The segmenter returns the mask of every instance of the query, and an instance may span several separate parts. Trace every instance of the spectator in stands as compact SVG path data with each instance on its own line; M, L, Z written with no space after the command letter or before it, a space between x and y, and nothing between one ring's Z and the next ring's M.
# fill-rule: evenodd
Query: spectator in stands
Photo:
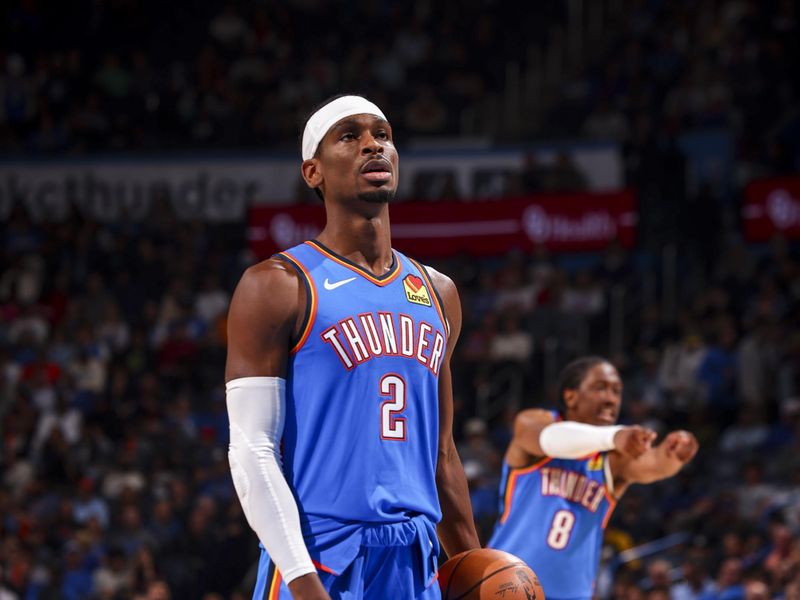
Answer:
M744 598L744 587L742 584L742 569L741 560L734 558L728 558L721 564L717 573L717 577L713 585L713 590L701 596L701 600L735 600Z
M573 161L571 156L565 152L559 152L553 165L547 170L547 174L545 178L545 190L549 192L579 192L586 189L586 178L580 171Z
M726 424L732 421L737 411L738 405L738 398L735 385L738 360L736 349L737 335L733 323L728 319L723 319L719 326L713 343L708 346L702 360L697 367L697 379L703 390L706 404L715 418Z
M703 558L695 553L682 562L681 567L681 579L672 585L670 591L672 600L697 600L711 593L714 585L708 574Z
M105 556L104 564L93 573L93 587L96 597L102 600L112 600L120 596L129 594L133 584L131 568L126 559L126 555L121 549L112 547Z
M666 346L663 353L659 370L663 388L667 394L671 408L681 411L685 411L698 406L700 402L700 392L697 380L697 371L705 355L705 348L702 338L696 333L690 330L682 339L677 340Z
M517 312L509 311L500 318L499 331L492 337L489 353L489 359L495 363L513 363L522 367L528 364L532 356L534 340L531 334L525 329L524 324Z
M606 308L606 300L604 290L594 279L590 271L585 268L575 274L572 284L567 287L562 297L560 308L566 314L572 314L590 317L596 316Z
M757 408L765 409L770 393L770 384L778 362L777 349L772 336L770 324L759 320L742 338L738 347L737 377L736 386L743 404Z
M458 445L458 452L463 464L470 491L470 497L479 535L484 543L485 542L493 524L496 509L497 497L497 477L500 461L500 456L488 439L488 428L485 421L476 416L466 421L463 427L463 433L464 441Z
M655 589L669 589L672 583L672 572L673 568L671 563L664 559L657 558L647 562L646 571L647 576L640 586L649 591Z
M754 521L763 517L776 495L777 487L765 480L763 460L757 458L753 458L741 465L741 478L743 485L738 490L737 496L738 502L738 511L741 516L748 521Z
M104 529L108 527L110 522L110 513L107 502L101 497L95 494L95 485L93 480L88 477L82 477L78 483L78 494L74 501L73 508L73 517L76 523L83 525L92 520L96 521L99 526Z
M601 100L593 112L587 118L583 126L583 132L588 138L607 140L613 140L617 142L624 142L627 136L629 127L626 116L616 108L611 106L607 100Z
M508 257L507 263L497 275L495 286L495 292L492 296L494 304L492 309L498 312L513 311L523 315L528 315L534 310L539 289L534 282L528 279L522 256L518 254L513 254Z
M422 86L417 89L415 97L409 103L405 112L405 126L413 133L442 133L447 125L447 112L445 106L436 96L430 86Z
M525 156L521 176L521 183L522 191L527 194L534 194L539 193L545 190L546 169L543 166L534 152L528 152Z
M738 412L737 422L727 428L720 438L719 449L724 452L739 459L742 455L747 456L753 456L766 442L770 431L764 422L763 411L757 408L747 406L741 408Z

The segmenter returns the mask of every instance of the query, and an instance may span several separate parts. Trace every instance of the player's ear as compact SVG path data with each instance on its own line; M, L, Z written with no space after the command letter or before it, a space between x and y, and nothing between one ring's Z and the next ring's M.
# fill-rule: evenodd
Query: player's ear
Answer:
M564 403L567 409L574 409L577 402L578 394L577 390L571 389L565 389L564 392L564 398L563 396Z
M304 161L301 166L301 172L305 181L310 188L315 188L319 187L323 180L322 173L320 169L319 160L316 158L311 158Z

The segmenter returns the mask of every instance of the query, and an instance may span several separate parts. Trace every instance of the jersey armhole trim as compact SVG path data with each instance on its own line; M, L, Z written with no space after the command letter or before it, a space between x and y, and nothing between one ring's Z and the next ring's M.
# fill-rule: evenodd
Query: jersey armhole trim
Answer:
M444 310L444 304L442 301L438 291L434 285L426 268L414 259L407 257L410 262L417 268L425 280L431 290L434 303L436 309L445 328L448 338L450 334L450 325L446 317Z
M307 269L295 258L284 251L275 255L276 257L286 261L296 270L305 287L307 300L305 308L303 320L297 340L290 350L291 355L297 353L305 343L308 338L316 317L318 300L318 297L314 283Z
M605 485L607 491L610 497L615 497L614 486L614 481L609 458L608 453L603 453L603 461Z
M514 472L518 475L522 475L527 474L536 470L540 468L549 462L553 460L554 457L544 456L542 457L537 457L536 461L530 465L523 467L514 467L509 465L510 472Z
M609 506L603 519L602 524L602 529L605 530L615 509L617 505L617 500L606 488L605 496L609 503Z
M504 509L499 521L502 524L506 522L511 510L513 502L513 496L518 478L519 476L528 474L540 468L552 460L552 457L546 457L527 467L518 468L509 466L508 478L503 496L504 504Z

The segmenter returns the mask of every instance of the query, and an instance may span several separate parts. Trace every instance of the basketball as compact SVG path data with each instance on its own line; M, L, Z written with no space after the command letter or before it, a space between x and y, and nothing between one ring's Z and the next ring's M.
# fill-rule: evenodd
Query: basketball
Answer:
M443 600L495 600L499 598L506 600L545 600L545 595L538 578L532 569L523 561L515 555L498 550L485 548L466 551L454 556L444 563L439 570L438 580L442 593Z

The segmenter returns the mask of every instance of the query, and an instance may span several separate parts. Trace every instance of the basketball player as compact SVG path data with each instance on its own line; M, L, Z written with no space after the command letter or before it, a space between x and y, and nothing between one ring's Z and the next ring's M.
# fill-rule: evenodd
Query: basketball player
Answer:
M523 410L516 416L513 437L505 455L501 485L500 517L488 546L513 553L526 561L539 577L548 600L591 598L598 568L603 532L618 501L631 484L653 482L675 475L697 452L698 442L690 432L673 430L659 445L652 446L657 434L641 426L615 426L621 404L622 382L616 369L605 358L584 356L567 365L559 377L559 412L536 409Z
M324 200L328 222L317 238L280 253L244 272L230 304L226 388L231 431L229 454L232 475L243 509L263 548L254 599L352 598L379 599L440 598L436 577L439 538L449 555L480 546L472 519L467 485L452 437L452 389L449 362L461 325L460 301L452 280L391 248L389 210L398 182L398 159L389 122L377 105L359 96L341 96L323 105L307 120L302 139L302 177Z

